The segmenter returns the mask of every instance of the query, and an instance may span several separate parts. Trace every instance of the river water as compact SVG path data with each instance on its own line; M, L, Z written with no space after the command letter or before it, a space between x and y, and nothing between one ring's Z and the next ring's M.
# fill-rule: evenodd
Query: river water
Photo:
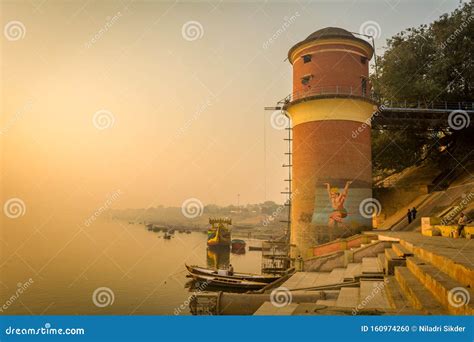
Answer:
M247 239L247 250L245 254L222 253L217 254L207 250L205 234L201 232L183 233L176 232L171 240L163 239L163 233L150 232L142 225L100 218L90 227L72 226L67 222L58 221L28 234L16 229L5 241L10 242L3 247L0 271L1 281L0 296L3 314L69 314L113 314L160 315L189 314L189 308L183 308L191 294L185 286L190 279L186 277L185 264L207 266L233 264L235 271L242 272L260 273L261 261L261 251L248 251L248 245L260 245L261 241Z

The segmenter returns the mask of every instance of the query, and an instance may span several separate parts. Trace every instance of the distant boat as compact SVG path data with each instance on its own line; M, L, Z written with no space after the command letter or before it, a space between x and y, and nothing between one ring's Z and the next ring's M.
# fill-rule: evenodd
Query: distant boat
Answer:
M239 254L243 254L245 253L246 243L244 240L238 239L233 239L231 242L231 252L234 253Z
M270 248L264 248L261 246L249 246L249 251L261 251L265 250L266 251L270 250Z
M186 230L186 234L191 234L191 231L190 230Z
M218 219L210 218L208 223L212 225L208 230L207 246L212 247L229 247L231 242L231 234L230 229L227 225L232 225L232 222L230 218L222 218Z
M163 237L165 239L171 239L171 235L166 232L165 233Z

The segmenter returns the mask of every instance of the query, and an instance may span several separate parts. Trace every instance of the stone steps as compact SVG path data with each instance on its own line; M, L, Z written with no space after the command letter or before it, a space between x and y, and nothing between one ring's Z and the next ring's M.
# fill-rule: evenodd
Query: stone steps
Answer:
M397 266L395 269L395 277L399 285L404 296L414 308L420 310L423 314L432 315L446 315L448 310L445 310L440 302L438 302L431 292L423 285L407 267Z
M474 292L461 284L434 266L416 257L409 257L407 260L407 267L424 285L434 296L451 314L458 315L474 315Z
M359 299L359 303L362 308L367 309L390 309L391 307L386 295L386 285L385 281L381 280L382 281L361 281L360 286Z
M344 272L347 270L344 268L334 268L329 274L329 275L326 280L327 282L327 284L335 284L342 283L344 280Z
M277 307L273 305L270 301L265 301L254 314L255 315L292 315L298 305L297 303L291 303L285 306L281 307Z
M346 268L343 274L343 280L344 282L349 281L354 281L361 274L362 270L362 264L360 263L349 263Z
M336 306L336 304L337 300L333 299L319 299L321 300L317 300L316 303L318 305L332 306Z
M453 260L454 258L447 257L446 254L437 253L431 249L423 248L423 245L417 246L403 240L399 242L407 249L413 252L413 255L433 265L460 283L465 287L469 287L474 289L474 271L472 267L467 267ZM447 247L443 246L443 250L446 251ZM470 252L471 255L470 249L466 249L466 252ZM452 246L448 251L451 253Z
M387 248L386 250L385 248L385 267L384 267L386 276L387 275L394 275L394 268L397 266L405 266L406 262L405 258L402 258L397 255L393 249L391 249Z
M336 301L336 307L356 308L359 303L360 289L356 287L348 287L346 288L342 288Z
M387 299L393 309L401 311L408 309L412 309L411 305L403 294L400 286L394 276L389 276L385 278L386 284L385 284Z
M380 266L381 265L383 272L385 272L385 253L378 253L377 256Z
M362 260L362 274L372 274L383 273L382 267L381 266L378 261L378 257L364 257Z
M414 255L413 252L412 252L399 243L394 243L393 245L392 243L392 248L396 255L401 258L405 258L409 256L413 256Z

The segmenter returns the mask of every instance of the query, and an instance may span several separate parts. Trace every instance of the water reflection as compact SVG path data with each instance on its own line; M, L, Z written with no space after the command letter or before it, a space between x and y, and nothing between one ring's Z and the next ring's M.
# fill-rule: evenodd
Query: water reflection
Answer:
M219 269L227 269L230 263L230 249L228 248L207 248L207 264L208 268Z

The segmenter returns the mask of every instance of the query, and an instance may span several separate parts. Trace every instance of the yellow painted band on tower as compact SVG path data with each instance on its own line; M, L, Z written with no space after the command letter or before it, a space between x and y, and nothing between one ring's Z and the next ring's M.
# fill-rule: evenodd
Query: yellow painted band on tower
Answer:
M352 98L326 98L322 99L315 99L294 104L289 105L286 110L290 114L292 121L292 125L295 126L302 123L325 120L347 120L370 124L370 118L377 108L375 105L366 101Z

